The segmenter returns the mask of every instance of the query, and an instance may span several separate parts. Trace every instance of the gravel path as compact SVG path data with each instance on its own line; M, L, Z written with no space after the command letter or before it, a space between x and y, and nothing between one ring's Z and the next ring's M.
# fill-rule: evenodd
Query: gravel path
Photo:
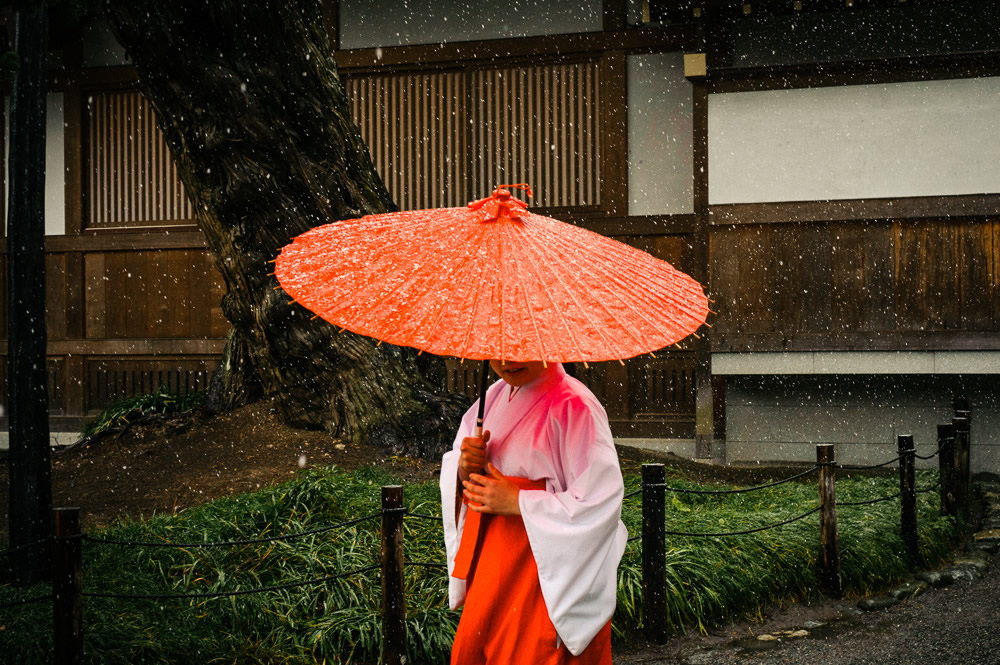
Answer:
M671 639L665 646L650 646L629 654L615 654L614 665L996 665L1000 664L1000 555L994 553L987 558L988 566L977 580L959 579L950 586L929 591L884 610L860 613L855 603L846 601L826 601L814 607L791 607L776 611L762 623L727 626L707 635L689 635ZM757 636L765 634L781 638L760 640ZM804 628L798 636L791 633Z

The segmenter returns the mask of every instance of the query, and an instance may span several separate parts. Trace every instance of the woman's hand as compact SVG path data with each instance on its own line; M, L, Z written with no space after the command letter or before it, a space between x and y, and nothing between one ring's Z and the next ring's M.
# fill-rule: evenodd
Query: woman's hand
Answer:
M472 473L481 474L487 464L486 451L486 444L490 438L490 431L483 431L481 437L464 437L460 447L459 476L462 482L468 481Z
M472 473L469 481L463 481L464 495L469 502L468 506L470 510L486 514L509 515L520 515L519 504L518 500L520 488L497 470L492 464L487 464L488 475L482 475L478 473Z

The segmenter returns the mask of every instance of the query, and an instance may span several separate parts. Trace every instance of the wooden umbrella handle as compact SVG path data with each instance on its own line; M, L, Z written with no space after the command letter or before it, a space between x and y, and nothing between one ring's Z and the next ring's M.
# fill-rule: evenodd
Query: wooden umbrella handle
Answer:
M488 384L489 360L487 359L483 361L480 379L480 396L476 424L473 435L474 437L479 438L482 436L483 428L485 405L485 401Z

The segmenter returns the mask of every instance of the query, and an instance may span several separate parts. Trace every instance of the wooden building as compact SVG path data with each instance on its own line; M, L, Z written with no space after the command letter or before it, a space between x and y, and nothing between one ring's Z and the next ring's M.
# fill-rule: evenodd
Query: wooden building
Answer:
M813 443L836 442L840 460L886 459L898 433L912 432L921 450L934 449L936 423L949 421L956 396L971 400L974 469L1000 470L1000 145L1000 10L985 0L687 0L540 0L530 3L451 0L342 0L325 4L338 62L359 128L390 191L401 208L455 206L485 195L498 183L528 182L536 192L532 208L648 250L701 280L715 302L709 328L664 354L575 370L605 402L617 436L686 440L689 454L721 460L813 459ZM135 74L108 31L96 24L61 53L63 68L53 70L49 125L50 177L47 256L52 414L73 421L113 399L168 386L181 391L203 387L219 356L227 326L218 309L222 288L147 105L135 89ZM454 364L448 383L457 390L468 385L463 366Z

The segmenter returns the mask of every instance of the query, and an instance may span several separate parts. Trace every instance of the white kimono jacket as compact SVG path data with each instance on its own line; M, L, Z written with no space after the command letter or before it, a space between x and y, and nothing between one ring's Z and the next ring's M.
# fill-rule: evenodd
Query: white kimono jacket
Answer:
M567 374L560 363L550 365L534 382L520 388L510 400L511 387L499 380L487 392L484 428L492 435L487 445L487 459L504 475L545 481L546 490L520 490L518 505L538 571L540 586L548 613L559 636L573 655L579 655L611 617L616 603L617 569L627 541L627 532L620 518L624 487L606 413L596 397L581 383ZM444 455L440 478L448 568L452 573L467 510L463 503L457 526L451 517L456 498L461 439L473 434L478 402L465 415L452 450ZM449 576L449 600L453 610L465 602L466 581Z

